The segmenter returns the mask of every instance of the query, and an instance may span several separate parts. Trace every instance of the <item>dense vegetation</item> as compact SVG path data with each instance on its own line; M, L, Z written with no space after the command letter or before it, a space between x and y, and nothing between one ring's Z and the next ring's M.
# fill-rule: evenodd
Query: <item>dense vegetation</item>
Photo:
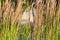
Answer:
M0 40L60 40L60 0L0 0ZM22 25L21 23L22 19L22 16L25 10L29 11L28 12L28 16L27 23ZM30 10L32 10L33 20L34 20L32 25L32 22L31 24L30 17ZM36 14L34 14L34 9L35 11Z

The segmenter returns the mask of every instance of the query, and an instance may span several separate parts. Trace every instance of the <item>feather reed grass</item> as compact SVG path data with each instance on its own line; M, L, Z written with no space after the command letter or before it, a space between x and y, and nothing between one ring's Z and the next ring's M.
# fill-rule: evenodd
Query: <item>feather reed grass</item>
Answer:
M36 0L35 7L36 5L35 9L36 7L36 15L34 15L34 23L33 28L31 27L30 22L30 11L32 8L31 9L32 5L32 2L30 6L27 0L24 0L24 2L27 6L27 10L29 14L27 15L29 15L27 23L28 23L30 24L22 25L21 24L22 16L24 11L26 8L23 9L22 4L23 1L21 0L17 0L17 3L14 7L15 2L12 3L11 0L4 0L6 1L2 0L1 0L0 5L0 40L59 40L59 36L58 38L60 31L60 4L59 0L58 1L54 0Z

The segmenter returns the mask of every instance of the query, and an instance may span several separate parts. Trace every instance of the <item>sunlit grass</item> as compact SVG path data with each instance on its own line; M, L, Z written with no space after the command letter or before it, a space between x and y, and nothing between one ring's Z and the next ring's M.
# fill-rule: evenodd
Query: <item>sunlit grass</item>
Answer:
M34 30L35 27L35 23L33 27L30 25L30 23L27 24L26 25L21 25L21 24L19 24L21 20L21 18L22 16L21 15L23 14L23 11L25 11L26 8L29 7L30 8L29 6L31 6L31 3L28 4L28 3L22 4L21 6L20 4L17 5L18 6L17 9L14 9L14 6L13 7L11 6L12 4L10 5L10 2L7 4L5 5L4 2L2 0L0 0L0 3L1 3L1 1L2 1L3 4L4 4L5 6L2 6L1 12L2 12L1 16L0 16L0 40L33 40L34 39L34 40L60 40L60 21L59 21L58 13L57 12L59 10L57 9L56 13L55 12L53 12L52 14L48 14L48 16L46 17L47 14L44 17L42 14L41 16L38 16L42 18L42 20L41 20L42 22L41 22L41 26L39 26L37 24L36 29ZM51 17L53 13L55 13L55 15L53 17ZM48 21L48 23L46 23L46 18L47 18ZM6 6L7 5L9 7L5 8ZM38 19L34 19L38 21ZM52 10L50 10L52 12ZM53 10L53 11L55 11L55 10ZM43 16L43 17L41 17L41 16ZM48 9L47 9L48 12ZM22 8L24 8L22 9ZM52 9L54 9L52 8ZM24 10L22 11L22 10ZM34 32L36 32L34 33ZM34 35L35 34L35 36ZM38 6L39 6L39 5ZM41 5L40 5L41 6ZM52 6L53 7L53 6ZM40 7L39 7L40 8ZM5 8L5 9L4 8ZM8 8L9 8L9 9ZM13 8L13 9L12 8ZM6 9L6 10L5 10ZM8 10L7 9L8 9ZM40 9L39 9L40 10ZM41 10L42 11L42 10ZM44 18L44 19L43 19ZM44 22L44 23L43 23ZM34 38L35 38L35 39Z

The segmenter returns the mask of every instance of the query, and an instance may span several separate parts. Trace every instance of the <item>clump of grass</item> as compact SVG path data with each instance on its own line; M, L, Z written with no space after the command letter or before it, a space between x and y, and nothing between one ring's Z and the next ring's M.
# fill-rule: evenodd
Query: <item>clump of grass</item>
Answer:
M16 3L18 3L16 4L16 9L14 5L12 5L11 1L8 0L0 0L1 2L0 2L0 40L59 40L59 38L60 36L59 33L60 33L60 20L59 19L60 19L60 12L57 11L60 11L60 6L59 6L59 10L58 9L56 10L56 5L57 5L55 0L47 0L45 1L46 3L44 5L43 0L40 1L38 0L37 0L35 5L36 5L36 15L34 16L35 17L34 21L35 22L33 27L30 26L30 23L29 24L23 25L21 26L21 19L22 19L22 15L23 15L23 13L26 8L28 8L28 11L30 11L30 7L31 7L32 3L28 3L31 0L27 1L27 3L25 2L26 4L24 4L22 5L22 0L17 0L17 2ZM30 21L30 17L27 22ZM30 13L29 13L29 16L30 16ZM33 29L33 32L32 32ZM44 7L44 6L46 6ZM46 11L44 12L44 11ZM44 13L46 13L44 14ZM14 3L14 2L13 2ZM58 37L59 36L59 37Z

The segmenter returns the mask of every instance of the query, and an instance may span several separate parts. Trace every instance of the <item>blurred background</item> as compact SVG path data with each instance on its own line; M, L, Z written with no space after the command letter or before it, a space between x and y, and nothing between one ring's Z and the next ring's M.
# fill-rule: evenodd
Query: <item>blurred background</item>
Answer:
M60 0L0 0L0 40L60 40Z

